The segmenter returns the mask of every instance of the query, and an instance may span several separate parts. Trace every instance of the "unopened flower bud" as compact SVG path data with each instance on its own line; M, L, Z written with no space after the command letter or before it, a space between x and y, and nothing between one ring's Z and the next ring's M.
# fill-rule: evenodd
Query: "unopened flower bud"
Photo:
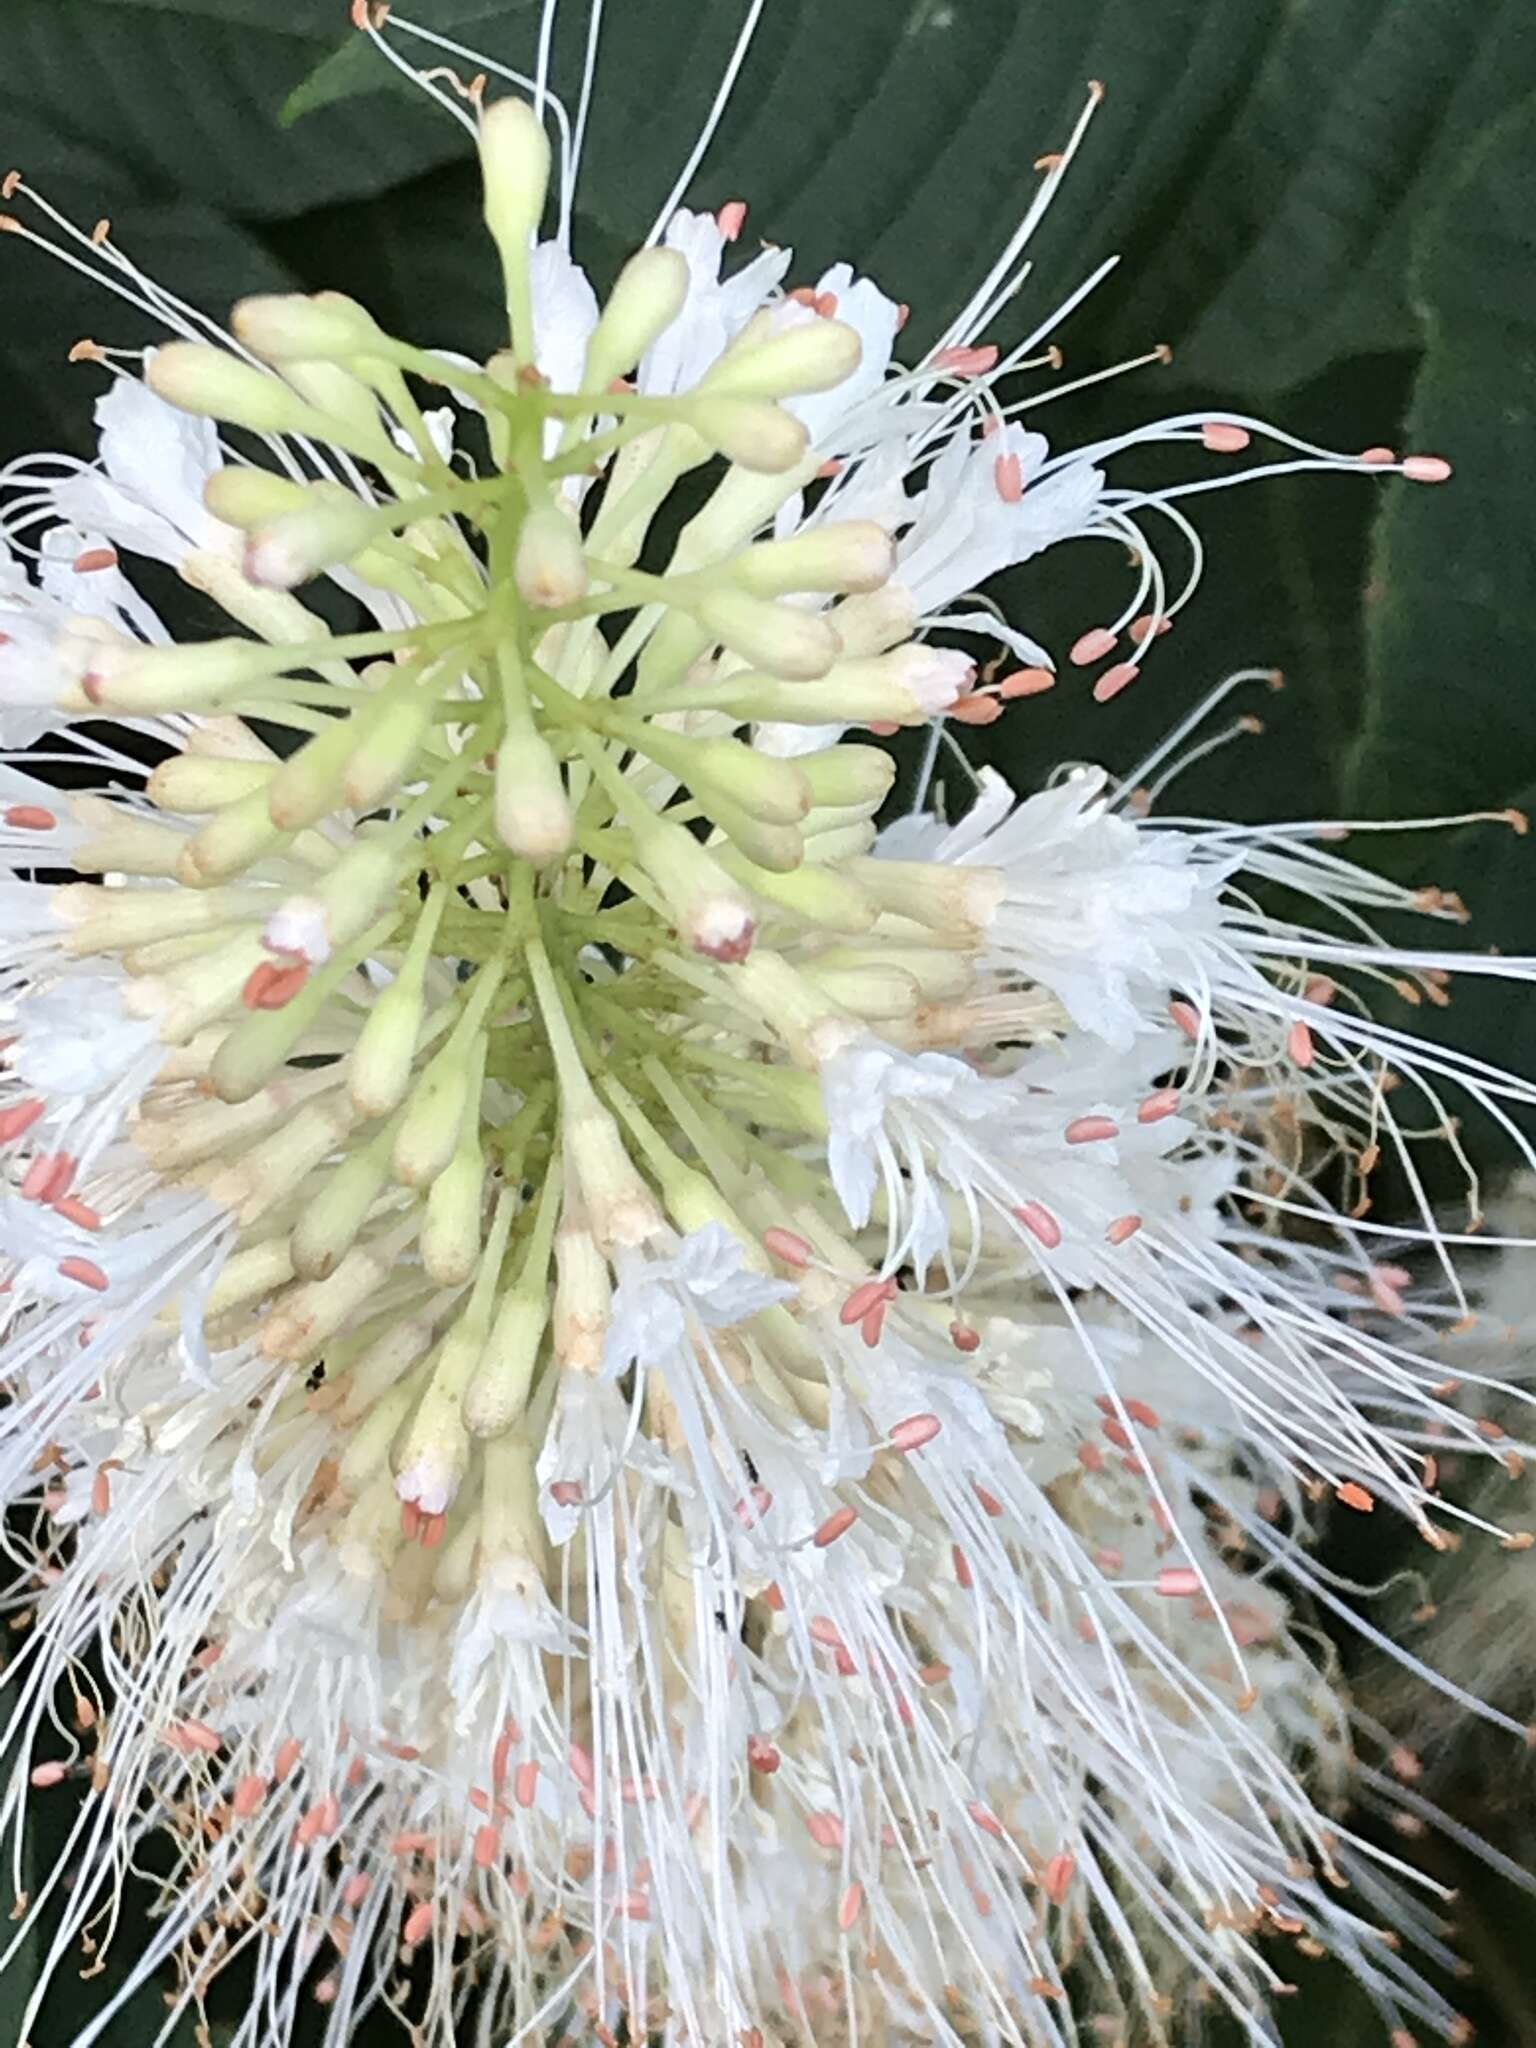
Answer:
M497 835L511 851L539 866L564 858L571 845L573 826L571 809L558 763L547 741L530 725L508 733L497 753L494 812Z
M354 719L355 741L344 768L342 792L348 805L363 811L370 810L407 778L416 766L433 719L433 697L429 687L411 682L403 690L381 685L381 698Z
M805 817L811 806L811 790L797 763L761 754L742 741L731 738L692 739L652 725L641 745L652 758L675 773L705 810L712 811L717 798L769 823L793 825Z
M827 318L799 322L759 341L748 335L720 358L700 383L700 392L773 400L825 391L843 382L859 365L863 348L858 332L845 323Z
M908 639L916 627L917 615L916 603L905 585L888 580L879 590L853 595L836 604L828 615L848 658L879 655Z
M425 976L437 923L438 903L430 903L417 924L398 974L378 997L349 1059L348 1085L351 1099L361 1116L376 1117L389 1114L404 1100L423 1027Z
M542 1277L535 1289L514 1289L502 1302L465 1397L464 1422L473 1436L497 1436L522 1414L549 1316L548 1288Z
M172 754L152 771L144 794L158 808L185 814L212 813L267 788L277 768L270 762L209 758L190 753Z
M748 398L701 397L688 400L687 421L704 442L746 470L776 476L794 467L806 453L809 437L803 425L783 408L766 401Z
M761 542L738 555L730 565L734 578L743 589L760 597L776 597L798 592L868 593L879 589L890 576L895 558L893 541L885 529L870 519L827 524L788 538Z
M981 934L989 927L1007 891L1002 870L978 865L949 865L933 862L870 858L853 861L848 872L884 909L946 934L969 929Z
M150 714L209 706L256 682L269 680L293 664L261 643L247 639L231 637L181 645L152 647L135 642L118 645L94 643L81 686L90 702L103 710L137 714Z
M810 787L815 807L876 808L885 800L895 778L896 762L884 749L853 743L832 746L797 759L795 764Z
M803 973L843 1009L871 1023L887 1023L908 1018L921 998L917 981L898 966L882 963L828 964L815 957L804 964Z
M529 251L543 214L550 167L549 141L541 121L527 102L508 95L482 108L478 131L485 222L498 248L508 285L508 301L517 323L517 308L526 302ZM531 348L532 336L516 335L527 353Z
M661 1221L654 1198L632 1162L617 1123L594 1097L568 1120L564 1132L565 1150L569 1171L580 1193L594 1238L606 1250L618 1245L638 1245L654 1233Z
M801 862L790 872L769 870L751 861L735 846L714 849L714 855L726 871L757 895L805 922L835 932L856 933L867 931L874 923L878 912L872 899L854 883L831 871Z
M389 1178L389 1154L386 1142L378 1139L348 1156L329 1177L318 1196L306 1205L294 1229L291 1240L293 1270L304 1280L319 1280L328 1277L350 1251L374 1203L384 1190Z
M478 1087L478 1075L473 1060L466 1059L464 1049L451 1042L428 1065L410 1097L393 1149L394 1178L408 1186L425 1189L445 1170L454 1153L471 1082Z
M461 1415L463 1392L477 1364L485 1334L468 1315L447 1336L430 1383L411 1422L401 1450L395 1488L397 1497L428 1515L445 1514L455 1498L468 1463L469 1443Z
M146 363L145 381L156 394L187 413L230 423L258 433L313 433L324 428L324 419L303 402L282 379L212 345L177 340L155 350Z
M609 295L588 344L582 382L585 391L604 392L615 379L630 372L654 341L675 321L688 295L689 273L686 259L675 249L657 246L641 250L624 265Z
M284 760L266 784L267 811L274 824L286 831L308 826L340 806L343 798L345 771L357 739L358 725L355 715L330 720Z
M400 870L400 857L396 844L384 834L358 840L319 883L314 894L323 905L333 951L361 935L376 918L394 889Z
M273 822L268 809L269 790L261 787L222 808L184 842L176 873L188 887L199 888L221 882L253 865L284 842L287 834Z
M530 606L547 610L577 602L587 591L589 578L580 533L572 517L556 503L532 509L523 521L514 562L514 579L519 593Z
M842 646L834 629L824 618L792 606L753 596L739 590L722 587L703 596L694 608L699 619L717 639L757 669L788 681L813 681L825 676L837 660Z
M203 485L203 502L217 519L242 531L252 531L307 503L311 486L259 467L233 464L212 472Z
M612 1290L608 1262L597 1247L579 1202L569 1203L555 1236L556 1278L552 1317L552 1339L556 1359L566 1369L594 1373L600 1368L609 1320Z
M718 796L713 796L707 807L712 822L724 833L747 860L774 874L787 875L797 870L805 859L805 840L800 826L769 822Z
M322 570L351 558L380 534L381 512L338 484L317 483L309 487L305 500L249 534L244 556L246 578L259 586L287 590L307 581Z
M275 364L305 358L346 360L366 353L382 339L377 324L361 305L339 292L327 291L311 296L300 294L257 294L239 300L233 309L230 325L237 339L254 353Z
M884 655L836 662L819 688L809 689L770 673L746 673L711 693L711 701L744 717L809 725L862 723L918 725L945 711L960 697L975 665L961 652L909 643Z
M636 835L636 858L666 902L681 939L695 951L731 964L743 960L751 948L756 923L750 900L689 832L658 817Z
M813 1069L862 1035L864 1026L782 956L761 946L744 965L737 983L741 1000L752 1003L798 1064Z
M444 1287L460 1286L473 1274L481 1256L485 1177L483 1159L477 1139L477 1129L472 1126L473 1143L462 1143L451 1161L432 1183L419 1242L424 1269L437 1284ZM468 1115L477 1121L479 1108L478 1100L468 1106Z

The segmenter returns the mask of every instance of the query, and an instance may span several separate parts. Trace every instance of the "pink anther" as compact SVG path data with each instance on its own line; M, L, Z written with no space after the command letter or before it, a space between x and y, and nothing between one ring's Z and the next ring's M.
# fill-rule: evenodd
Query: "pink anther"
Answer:
M939 1417L931 1413L919 1413L906 1418L894 1426L890 1433L890 1442L894 1448L904 1453L916 1451L932 1441L940 1433L942 1425Z
M1229 422L1211 421L1202 425L1201 436L1204 446L1213 453L1238 453L1250 446L1251 437L1247 429Z
M1031 667L1012 672L1000 680L997 687L998 696L1006 701L1040 695L1054 687L1056 680L1054 672L1044 667Z
M1060 1245L1062 1236L1060 1226L1053 1214L1041 1202L1031 1200L1017 1206L1012 1212L1045 1249L1054 1250Z
M842 1537L858 1520L858 1511L850 1505L843 1505L832 1512L817 1528L812 1539L814 1547L825 1549Z
M786 1264L802 1270L810 1265L814 1250L808 1240L789 1229L779 1226L773 1226L761 1233L763 1246L771 1255Z
M1085 631L1074 643L1069 652L1069 659L1074 666L1087 666L1101 659L1116 647L1118 636L1110 628L1100 626Z
M1107 669L1095 680L1092 690L1094 701L1101 704L1111 701L1138 679L1140 669L1136 662L1125 661L1114 665Z
M1119 1127L1111 1118L1101 1115L1084 1115L1070 1121L1065 1127L1064 1138L1068 1144L1077 1145L1111 1140L1119 1136Z

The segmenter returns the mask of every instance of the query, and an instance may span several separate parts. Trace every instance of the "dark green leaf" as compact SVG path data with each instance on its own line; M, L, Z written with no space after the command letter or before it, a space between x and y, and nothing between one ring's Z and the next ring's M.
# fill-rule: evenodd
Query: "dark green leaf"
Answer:
M0 459L34 448L58 448L83 454L94 452L90 423L91 401L106 386L102 372L88 364L68 365L70 346L83 335L130 347L164 340L164 329L91 281L14 238L0 239L0 259L8 287L6 322L0 336L0 373L7 400L0 422ZM210 210L187 201L161 206L133 200L113 213L114 238L141 268L189 302L223 310L242 292L291 288L293 279L246 230Z
M369 39L356 34L316 67L288 97L281 112L285 124L356 95L389 89L408 97L414 90L409 80L385 63ZM425 25L444 31L527 11L533 0L440 0L436 6L425 4L413 11ZM432 53L419 44L414 46L416 63L426 63ZM408 53L414 48L408 39L400 39ZM497 36L498 46L506 38Z
M250 219L276 216L378 189L463 151L466 137L425 99L392 107L386 119L367 101L333 110L292 136L278 129L278 110L326 47L283 28L248 28L223 19L190 19L176 11L86 0L6 0L0 90L0 148L45 193L73 175L97 181L98 198L87 218L121 204L124 192L161 201L184 195Z
M1369 616L1369 692L1352 775L1356 803L1369 814L1407 816L1536 803L1536 695L1527 684L1529 650L1536 632L1536 560L1527 505L1536 452L1536 308L1530 286L1536 267L1536 94L1481 135L1422 231L1414 282L1429 342L1406 427L1410 443L1454 456L1458 471L1450 486L1394 496L1381 525ZM1411 875L1461 890L1473 914L1473 942L1529 952L1536 949L1536 841L1487 825L1446 836L1418 837L1406 851ZM1531 1037L1532 997L1517 984L1463 984L1447 1023L1459 1042L1502 1062Z

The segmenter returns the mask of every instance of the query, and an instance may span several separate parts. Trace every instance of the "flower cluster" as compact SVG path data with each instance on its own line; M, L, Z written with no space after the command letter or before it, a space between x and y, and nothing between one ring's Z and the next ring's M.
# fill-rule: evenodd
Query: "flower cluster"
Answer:
M1353 1750L1346 1704L1292 1627L1296 1607L1341 1604L1301 1545L1313 1502L1398 1510L1439 1548L1476 1515L1439 1494L1430 1441L1505 1456L1423 1352L1468 1306L1426 1196L1417 1234L1367 1221L1369 1178L1385 1155L1415 1192L1414 1133L1456 1138L1451 1099L1505 1123L1536 1087L1371 1018L1376 985L1437 1003L1452 967L1530 976L1532 963L1390 946L1375 920L1462 913L1343 861L1322 825L1243 829L1149 814L1184 736L1122 783L1083 768L1022 799L989 771L947 820L929 802L938 747L1058 682L1056 658L976 595L992 575L1079 535L1125 543L1126 606L1065 650L1103 702L1130 685L1192 593L1200 554L1185 495L1296 465L1440 481L1438 457L1327 453L1232 416L1178 418L1082 449L1055 450L1029 425L1049 322L1006 355L984 338L1088 116L958 324L908 367L897 356L906 310L845 264L794 288L788 249L735 260L745 208L674 213L599 301L563 238L540 240L549 171L543 95L468 87L510 341L486 363L399 340L339 294L244 300L225 338L11 176L0 227L90 264L171 330L141 364L106 349L98 463L32 458L6 472L0 593L5 1408L0 1457L19 1592L5 1822L20 1831L34 1791L80 1780L72 1883L28 1903L11 1947L53 1910L52 1967L99 1928L143 1836L169 1830L175 1869L124 1994L170 1960L187 2006L233 1961L253 1985L235 2043L285 2041L317 2000L336 2044L381 2000L445 2042L473 1997L485 2041L1162 2042L1209 2004L1268 2041L1279 1942L1341 1955L1403 2042L1462 2026L1399 1942L1438 1940L1405 1870L1336 1817ZM160 562L228 615L224 634L173 644L122 557ZM1115 483L1116 457L1149 439L1189 445L1193 481L1152 494ZM869 735L932 733L919 810L881 828L894 758ZM1264 436L1276 459L1230 470Z

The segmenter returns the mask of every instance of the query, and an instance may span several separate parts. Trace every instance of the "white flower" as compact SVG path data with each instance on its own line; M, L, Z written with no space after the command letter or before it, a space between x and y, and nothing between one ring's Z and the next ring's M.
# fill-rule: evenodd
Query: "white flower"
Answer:
M778 285L793 258L790 250L769 248L722 280L721 269L729 239L715 217L681 208L667 224L664 245L680 252L688 266L688 294L682 313L648 349L639 366L637 386L646 395L666 396L694 386Z
M100 467L63 480L56 491L57 508L66 519L140 555L179 567L193 549L239 557L242 536L209 513L203 500L204 485L225 460L213 422L189 417L164 401L136 376L119 376L96 404Z
M489 363L399 344L435 407L375 373L394 341L334 295L247 301L233 354L103 244L103 271L179 337L102 401L100 466L29 457L0 478L0 736L11 750L59 728L77 789L0 762L2 1494L26 1538L29 1618L7 1672L16 1756L0 1821L79 1774L78 1876L21 1911L57 1910L52 1962L109 1921L126 1872L168 1868L155 1934L85 2038L170 1955L195 1957L168 2026L237 1950L257 1987L230 2048L296 2039L313 1995L339 2048L383 1985L423 2038L449 2038L472 1997L486 2038L644 2034L660 2043L1068 2041L1105 2002L1159 2033L1164 1985L1264 2029L1266 1918L1345 1956L1393 2024L1455 2025L1405 1956L1381 1962L1378 1922L1422 1927L1337 1817L1349 1756L1348 1709L1288 1611L1341 1603L1303 1546L1312 1498L1402 1513L1432 1544L1478 1517L1441 1494L1423 1445L1497 1457L1496 1439L1442 1399L1428 1337L1465 1306L1451 1234L1365 1214L1372 1155L1440 1127L1450 1086L1507 1128L1536 1086L1368 1017L1383 972L1438 990L1447 960L1529 980L1536 962L1388 949L1367 914L1457 907L1354 869L1301 828L1149 822L1091 769L1022 802L993 774L958 824L916 817L872 847L891 762L842 728L991 718L1008 690L929 630L983 631L1045 668L1045 651L964 593L1065 538L1112 535L1136 557L1129 611L1075 643L1079 667L1156 631L1194 587L1168 575L1112 462L1141 439L1200 443L1193 461L1237 453L1247 426L1185 418L1054 456L995 388L1017 369L981 333L1059 173L942 347L899 365L900 307L846 263L785 294L786 250L720 271L745 209L675 214L614 321L632 355L583 398L598 304L566 242L539 242L548 146L532 106L471 92L509 334ZM229 614L226 632L172 645L117 551L169 563ZM246 581L245 546L360 598L379 630L329 631L330 601ZM221 468L220 421L273 465ZM590 518L550 516L597 483Z
M617 1378L634 1365L645 1367L660 1363L686 1341L691 1320L708 1329L724 1329L748 1319L795 1292L788 1284L759 1274L745 1264L741 1243L719 1223L708 1223L684 1237L669 1259L630 1252L620 1260L620 1282L614 1293L602 1367L605 1378Z

